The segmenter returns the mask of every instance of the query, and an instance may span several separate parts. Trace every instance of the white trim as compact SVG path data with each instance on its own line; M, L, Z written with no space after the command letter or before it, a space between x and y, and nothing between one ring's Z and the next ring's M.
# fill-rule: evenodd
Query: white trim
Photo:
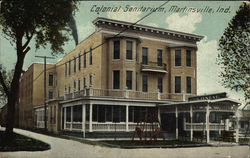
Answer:
M151 71L156 72L169 73L165 70L152 69L142 68L141 72L142 71Z

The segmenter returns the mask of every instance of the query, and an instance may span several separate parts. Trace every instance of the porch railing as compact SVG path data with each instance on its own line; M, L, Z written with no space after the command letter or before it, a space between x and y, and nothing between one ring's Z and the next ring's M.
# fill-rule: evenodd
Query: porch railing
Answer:
M218 130L223 130L225 129L225 125L224 124L216 123L209 123L209 130L220 131ZM201 131L206 130L206 124L204 123L192 123L192 129L195 131ZM184 126L184 130L191 130L191 123L185 123Z
M144 99L163 100L173 99L176 100L186 100L191 96L195 96L195 94L190 94L174 93L170 93L150 92L146 92L123 89L125 90L108 89L104 89L94 88L89 87L82 90L67 94L66 94L62 97L58 97L64 100L68 100L85 97L90 96L100 97L125 98L130 98L134 99L135 98L140 99Z

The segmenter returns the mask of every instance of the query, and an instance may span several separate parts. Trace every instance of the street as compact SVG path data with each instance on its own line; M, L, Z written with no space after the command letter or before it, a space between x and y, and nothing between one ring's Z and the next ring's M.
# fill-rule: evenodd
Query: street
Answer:
M123 149L111 148L96 146L85 144L75 141L52 137L32 132L19 129L15 129L15 132L21 134L34 138L35 138L50 144L52 149L46 151L38 152L0 152L0 158L61 158L82 158L80 157L89 158L134 158L180 158L239 158L250 158L250 150L249 146L241 146L219 147L207 147L185 148L171 148L157 149L159 148L153 149Z

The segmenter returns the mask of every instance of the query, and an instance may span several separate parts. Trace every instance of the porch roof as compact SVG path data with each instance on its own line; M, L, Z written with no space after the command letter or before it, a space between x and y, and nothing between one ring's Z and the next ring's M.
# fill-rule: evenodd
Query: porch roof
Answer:
M189 105L193 105L206 106L209 102L209 105L227 105L231 106L235 105L239 106L240 104L241 103L233 99L227 98L220 98L222 99L208 100L204 100L188 101L181 102L171 103L167 103L159 104L157 105L161 107L168 106L178 106Z

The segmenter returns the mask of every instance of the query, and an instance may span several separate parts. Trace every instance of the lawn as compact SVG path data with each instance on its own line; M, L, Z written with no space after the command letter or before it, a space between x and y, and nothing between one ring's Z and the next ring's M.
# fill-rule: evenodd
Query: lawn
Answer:
M189 146L206 145L198 142L185 141L177 140L167 140L149 141L144 141L134 140L136 141L128 140L106 140L104 141L100 141L98 142L103 143L107 145L112 145L122 147L180 147Z
M50 145L35 139L30 138L19 134L14 133L12 137L6 137L5 133L2 131L0 131L0 152L5 151L42 151L50 149Z

